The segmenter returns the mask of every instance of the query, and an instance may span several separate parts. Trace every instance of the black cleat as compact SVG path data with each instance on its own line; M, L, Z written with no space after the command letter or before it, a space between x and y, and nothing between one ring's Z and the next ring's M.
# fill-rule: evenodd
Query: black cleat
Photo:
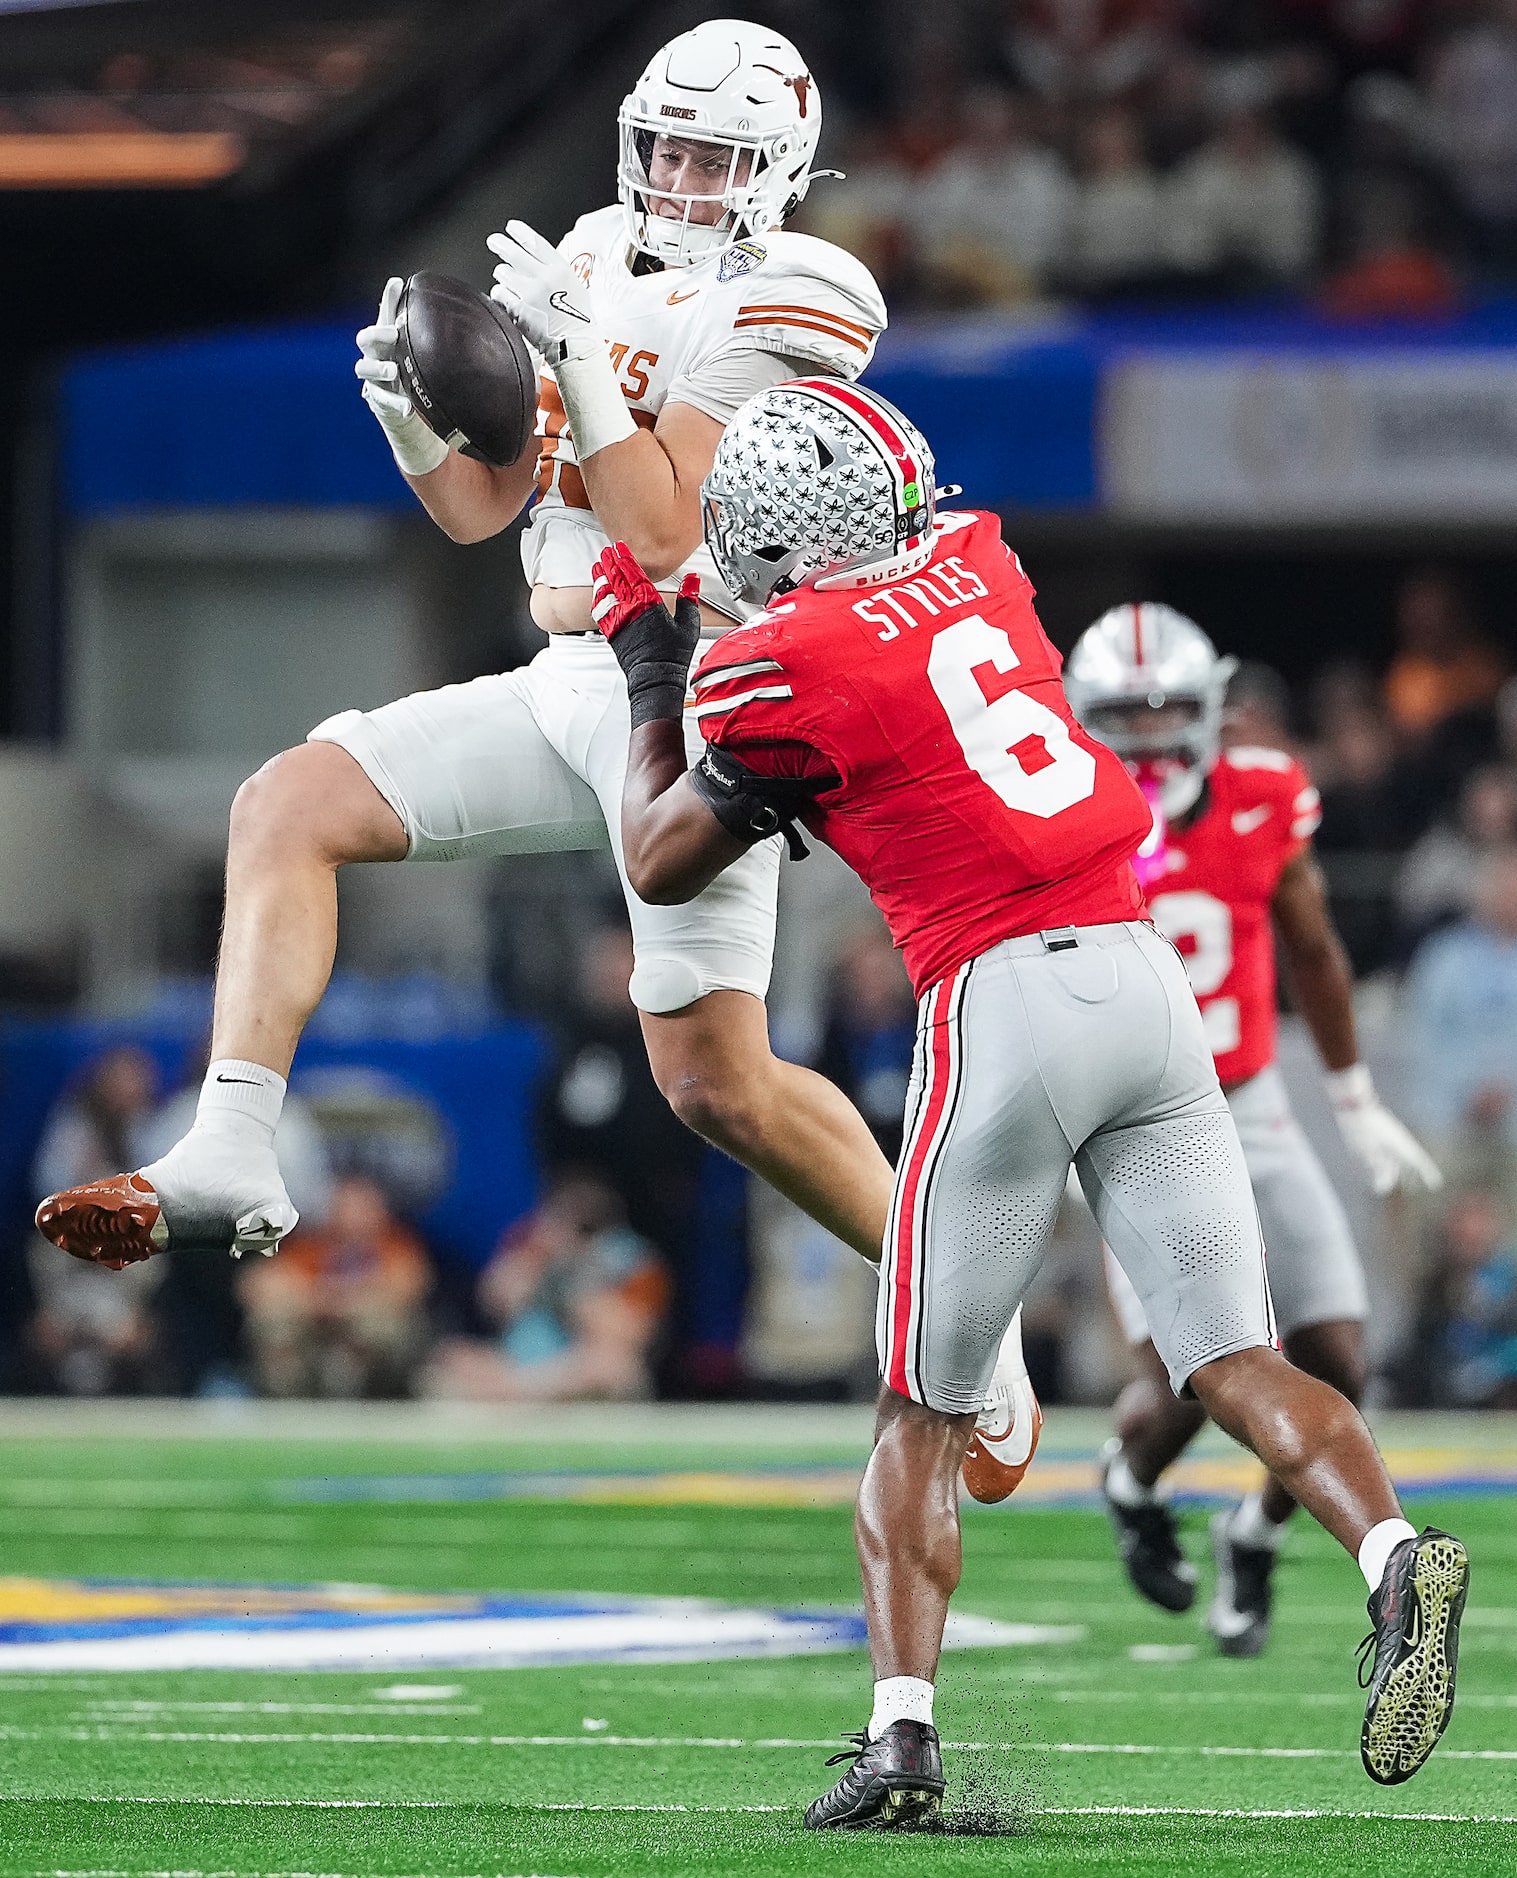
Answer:
M1216 1514L1209 1525L1216 1564L1216 1589L1205 1623L1222 1654L1236 1658L1255 1657L1263 1651L1270 1634L1272 1603L1271 1576L1278 1556L1272 1548L1243 1546L1228 1535L1232 1512Z
M1464 1544L1442 1530L1427 1528L1416 1538L1403 1541L1392 1553L1380 1586L1367 1601L1373 1629L1361 1647L1360 1682L1370 1691L1361 1737L1361 1755L1366 1772L1377 1783L1391 1785L1406 1781L1422 1767L1445 1729L1453 1709L1460 1624L1468 1591L1469 1563Z
M864 1732L844 1737L856 1745L827 1761L829 1767L849 1759L854 1763L832 1789L806 1807L803 1826L812 1830L873 1825L895 1829L927 1826L939 1820L944 1786L938 1732L930 1725L909 1719L892 1723L872 1742Z
M1177 1614L1190 1609L1196 1597L1197 1572L1180 1547L1175 1517L1169 1505L1159 1500L1140 1507L1129 1507L1114 1500L1106 1487L1111 1467L1120 1452L1120 1444L1113 1440L1103 1451L1102 1490L1128 1577L1140 1594L1160 1607Z

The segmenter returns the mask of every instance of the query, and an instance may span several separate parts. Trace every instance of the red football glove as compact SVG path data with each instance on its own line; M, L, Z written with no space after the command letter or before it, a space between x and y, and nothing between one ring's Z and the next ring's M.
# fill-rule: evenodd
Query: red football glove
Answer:
M605 548L593 567L592 618L610 643L627 678L632 729L656 719L680 720L690 667L700 634L699 577L689 573L683 580L672 616L628 546L619 542Z

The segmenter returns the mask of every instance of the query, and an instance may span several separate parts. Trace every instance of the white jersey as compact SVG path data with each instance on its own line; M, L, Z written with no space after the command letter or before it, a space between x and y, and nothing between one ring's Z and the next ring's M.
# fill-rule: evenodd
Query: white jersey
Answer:
M887 319L883 299L868 269L839 247L809 236L781 231L740 241L694 266L634 273L622 210L614 205L579 218L558 247L589 288L591 309L636 424L651 429L667 401L686 402L725 422L739 403L769 383L816 370L852 380L868 365ZM554 375L544 367L536 429L539 440L538 497L521 543L525 570L531 585L589 587L593 562L608 542L591 509ZM704 546L664 583L673 587L688 570L702 575L703 597L725 611L737 612ZM745 358L758 369L748 384L742 369Z

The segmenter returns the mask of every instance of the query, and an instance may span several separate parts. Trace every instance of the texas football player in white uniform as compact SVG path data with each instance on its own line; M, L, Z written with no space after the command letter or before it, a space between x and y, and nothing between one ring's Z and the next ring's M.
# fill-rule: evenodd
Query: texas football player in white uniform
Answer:
M358 376L403 474L434 521L460 543L498 534L537 496L522 546L533 615L549 642L526 668L330 718L243 784L233 808L211 1061L192 1132L150 1167L45 1200L37 1222L53 1241L82 1256L125 1262L176 1246L271 1250L296 1222L271 1147L295 1044L326 986L336 945L336 869L352 861L442 860L611 845L620 869L620 804L629 732L626 684L590 616L592 565L609 540L626 540L664 591L705 570L712 598L726 593L703 548L700 488L727 420L753 394L805 372L854 379L869 361L887 313L870 272L838 247L782 228L809 188L822 115L816 84L797 51L782 35L742 21L714 20L680 36L656 54L620 110L619 203L582 217L556 247L520 221L491 237L497 297L543 362L537 451L500 470L453 451L426 426L400 389L395 314L402 283L388 282L376 322L359 333ZM651 907L626 888L636 954L631 986L658 1085L687 1124L752 1168L866 1257L879 1260L892 1175L861 1118L831 1083L770 1053L764 1001L772 964L780 843L764 842L688 907ZM986 1421L1010 1487L1029 1454L1036 1416L1014 1329ZM686 718L692 753L701 747L698 706ZM708 631L732 623L708 609Z

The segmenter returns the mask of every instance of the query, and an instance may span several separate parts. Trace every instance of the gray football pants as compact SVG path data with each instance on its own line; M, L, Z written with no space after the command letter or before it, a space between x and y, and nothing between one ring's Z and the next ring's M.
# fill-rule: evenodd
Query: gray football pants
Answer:
M1006 941L947 976L922 999L905 1134L885 1243L876 1334L882 1375L894 1391L947 1413L974 1413L984 1400L1000 1341L1045 1254L1072 1162L1102 1233L1141 1299L1154 1341L1178 1393L1194 1371L1225 1354L1276 1343L1258 1220L1234 1121L1221 1092L1193 994L1178 954L1144 922L1053 931Z

